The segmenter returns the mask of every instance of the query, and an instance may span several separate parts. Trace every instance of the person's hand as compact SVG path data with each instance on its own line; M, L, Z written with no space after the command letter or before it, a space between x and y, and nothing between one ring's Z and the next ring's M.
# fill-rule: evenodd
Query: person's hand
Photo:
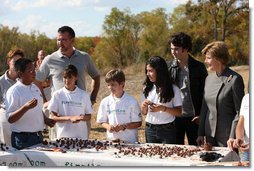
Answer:
M151 112L154 112L165 111L166 106L158 104L152 103L154 104L149 105L149 108Z
M141 110L142 114L146 115L148 112L148 107L153 104L150 100L146 99L145 99L141 105Z
M34 98L34 99L31 100L26 103L25 102L25 106L29 109L31 109L35 107L36 105L37 107L38 100Z
M54 121L54 120L47 117L45 117L44 120L44 122L47 126L52 127L55 125L56 121Z
M192 122L193 122L198 125L199 125L200 117L199 116L195 116L192 120Z
M70 120L72 123L76 123L82 120L84 116L80 115L82 116L78 115L75 115L77 116L72 116L71 115Z
M204 145L204 136L198 136L198 139L197 137L196 141L198 145L199 146Z
M81 114L79 118L80 118L81 121L85 121L85 115Z
M232 152L234 149L238 149L242 151L248 151L249 149L249 143L243 143L245 142L241 139L236 139L230 138L227 142L228 147Z
M248 151L249 149L249 143L242 143L239 149L242 151Z
M110 133L115 132L115 127L113 125L109 125L107 128L107 129Z
M123 131L127 128L123 125L118 125L114 126L115 133L116 132Z
M232 151L234 150L234 139L233 138L229 138L227 142L227 145L231 152Z
M237 148L236 149L240 147L241 147L241 146L243 142L243 140L241 139L234 139L233 146L233 148Z
M153 101L152 103L151 101L147 99L145 100L144 101L141 106L142 107L147 108L151 105L153 105Z
M118 125L114 126L114 131L117 132L121 131L121 125Z

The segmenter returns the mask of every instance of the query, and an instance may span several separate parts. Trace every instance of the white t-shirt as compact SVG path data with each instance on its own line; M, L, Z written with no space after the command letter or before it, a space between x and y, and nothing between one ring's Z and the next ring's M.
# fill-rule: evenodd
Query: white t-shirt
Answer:
M108 123L115 126L118 124L125 124L133 122L138 122L142 121L142 118L140 108L138 103L136 99L125 92L121 98L116 98L112 96L112 94L106 97L101 101L98 112L97 118L97 122L100 123ZM110 140L119 139L124 141L125 142L129 143L133 143L138 141L138 129L126 129L123 131L115 132L111 133L107 131L107 138Z
M60 115L58 116L73 116L78 115L91 114L93 111L92 106L89 95L86 91L82 90L76 86L75 90L74 91L70 91L68 90L64 87L54 92L48 106L49 111L53 111ZM57 138L65 137L86 139L88 138L87 131L87 126L86 121L81 121L77 123L73 123L70 121L66 122L57 122L56 124L57 134Z
M156 104L160 104L165 106L171 108L179 106L182 106L182 102L180 90L176 85L173 85L174 97L170 102L165 103L161 103L160 100L159 94L156 91L156 89L155 84L152 89L149 93L147 99ZM165 124L173 122L175 120L175 116L170 114L166 112L161 111L157 112L151 112L149 108L146 117L146 122L153 124ZM142 103L145 99L144 95L143 94L142 97Z
M246 94L243 98L241 104L240 112L240 116L243 116L244 118L244 126L245 134L244 139L246 143L249 143L249 113L250 115L249 110L249 94Z
M30 109L17 121L11 124L11 128L12 132L33 132L42 131L44 127L44 119L42 111L43 105L43 99L41 93L41 92L37 86L33 84L29 85L25 85L19 81L17 81L13 86L9 88L6 94L6 105L7 112L6 114L8 119L10 115L10 114L15 111L17 110L26 103L34 98L38 100L37 104L34 108Z

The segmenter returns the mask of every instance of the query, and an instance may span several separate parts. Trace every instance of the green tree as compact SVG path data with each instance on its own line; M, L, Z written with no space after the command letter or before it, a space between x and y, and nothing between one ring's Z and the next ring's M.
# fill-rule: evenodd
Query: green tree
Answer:
M206 11L212 16L214 23L214 39L217 40L222 40L223 42L226 38L227 32L229 28L227 27L229 18L232 17L243 10L249 11L248 10L248 0L198 0L198 1L205 11ZM218 29L221 29L221 38L219 39L218 34ZM217 26L219 25L220 22L221 27Z
M156 9L151 12L144 12L140 14L139 15L141 23L142 31L140 34L140 39L139 43L140 49L140 55L144 57L150 56L157 55L164 57L168 56L168 49L167 45L169 33L169 29L167 19L168 21L168 16L165 12L165 9L161 8L157 8L159 9ZM147 59L140 59L142 61Z
M5 58L7 54L10 49L16 46L18 38L19 33L18 31L18 27L14 27L10 29L8 26L6 26L0 25L0 74L3 73L4 70L7 69Z
M174 9L173 13L170 15L169 22L172 27L170 29L170 33L181 31L183 31L191 35L193 40L193 55L202 58L200 55L200 51L204 48L204 46L212 41L217 40L222 40L226 42L229 48L232 57L230 62L232 65L236 64L240 64L246 63L249 55L248 47L249 23L248 15L249 17L248 0L199 0L198 3L193 3L192 1L188 1L186 4L181 5Z
M112 8L111 13L105 17L105 20L103 25L103 29L105 34L105 38L104 41L107 41L112 47L107 50L112 50L111 55L111 57L115 57L120 65L121 66L126 66L127 63L126 58L127 60L127 55L125 52L128 42L127 38L129 30L128 26L130 18L129 14L129 11L122 12L116 8Z

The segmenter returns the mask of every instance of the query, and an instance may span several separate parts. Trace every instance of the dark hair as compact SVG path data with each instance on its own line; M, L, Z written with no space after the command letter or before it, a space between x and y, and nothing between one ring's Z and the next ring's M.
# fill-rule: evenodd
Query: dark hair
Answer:
M58 33L61 33L68 32L71 38L75 38L75 33L73 29L71 27L67 26L63 26L58 29Z
M159 91L160 97L160 102L164 103L169 102L170 102L173 97L174 97L173 84L169 74L168 69L166 62L162 57L158 56L154 56L150 58L149 58L147 62L146 63L145 70L146 76L147 74L147 65L149 65L154 69L155 69L157 77L156 76L156 80L154 83L150 81L147 75L143 84L144 86L143 94L147 97L149 93L152 89L154 85L155 84L158 91Z
M71 65L68 65L65 69L63 73L63 75L69 77L69 78L73 76L77 77L78 76L78 72L77 68L73 65L69 64Z
M116 81L120 84L121 82L125 82L125 76L123 71L119 69L113 69L111 70L106 74L105 78L105 82L108 83L111 81Z
M26 69L28 64L32 63L32 60L25 58L21 58L17 60L14 65L15 69L16 72L20 71L20 72L24 73Z
M169 46L171 43L175 46L182 47L183 49L187 49L188 52L191 52L192 48L192 39L188 34L181 32L177 33L176 33L171 36L170 37L170 38L168 42Z

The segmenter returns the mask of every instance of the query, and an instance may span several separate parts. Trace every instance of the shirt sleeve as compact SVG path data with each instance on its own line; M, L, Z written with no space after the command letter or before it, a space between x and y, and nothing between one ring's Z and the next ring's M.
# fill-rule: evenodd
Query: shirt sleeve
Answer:
M17 91L13 91L13 89L9 89L6 94L6 98L5 102L6 106L6 117L9 118L10 114L20 108L21 106L19 99L20 97Z
M50 99L48 107L48 110L51 111L58 113L59 113L58 103L59 101L58 96L56 92L54 92L51 99Z
M50 73L48 65L50 58L48 57L46 57L42 62L39 68L36 72L36 79L42 82L46 80L49 76L49 71Z
M103 99L100 104L99 107L98 111L97 118L96 122L99 123L106 123L104 122L108 123L108 119L107 112L108 114L107 109L106 101L107 100Z

